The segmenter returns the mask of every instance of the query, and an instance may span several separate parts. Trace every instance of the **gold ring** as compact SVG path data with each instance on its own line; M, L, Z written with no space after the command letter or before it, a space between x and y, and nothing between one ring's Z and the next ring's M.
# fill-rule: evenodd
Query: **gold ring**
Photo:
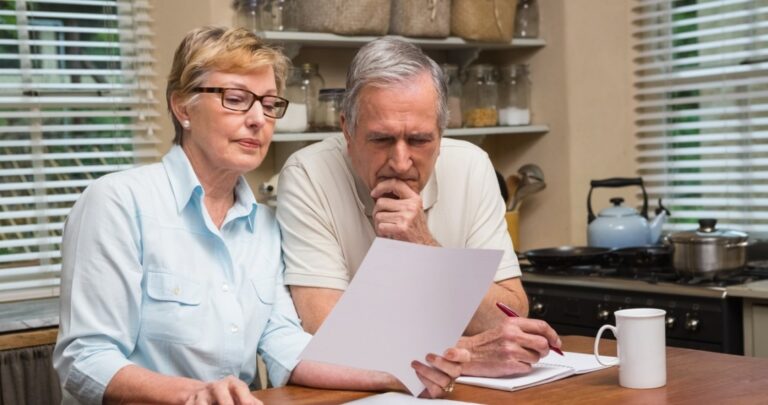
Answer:
M447 386L443 387L443 391L446 393L452 393L454 390L455 386L455 382L453 381L451 381Z

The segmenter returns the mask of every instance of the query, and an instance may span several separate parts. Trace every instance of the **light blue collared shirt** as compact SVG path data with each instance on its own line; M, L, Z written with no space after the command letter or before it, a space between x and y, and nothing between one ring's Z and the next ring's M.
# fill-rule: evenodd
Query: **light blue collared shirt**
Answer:
M203 205L203 190L183 150L175 145L159 163L104 176L88 187L72 209L65 227L62 248L61 311L59 336L54 354L54 364L63 385L65 402L100 404L107 385L120 368L133 364L167 375L184 376L210 382L233 374L248 384L255 378L257 353L263 355L272 385L285 384L310 336L302 330L291 299L284 285L279 228L271 210L257 203L246 181L241 177L236 185L234 206L230 208L220 231L212 222Z

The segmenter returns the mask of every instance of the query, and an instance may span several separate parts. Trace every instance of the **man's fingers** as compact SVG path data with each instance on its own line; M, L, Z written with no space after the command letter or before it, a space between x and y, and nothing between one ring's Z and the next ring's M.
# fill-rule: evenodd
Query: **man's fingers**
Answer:
M550 344L556 347L560 347L562 343L558 335L551 326L544 321L526 318L510 318L509 321L515 322L521 330L530 336L531 335L539 336L545 339L547 343L547 349Z
M371 197L376 200L387 194L392 194L401 199L405 199L410 198L418 194L407 185L404 181L395 178L391 178L380 182L375 186L371 192Z
M453 380L451 377L435 369L417 361L413 361L411 364L412 368L416 371L418 377L425 386L430 398L435 398L444 396L446 393L443 388L449 385Z

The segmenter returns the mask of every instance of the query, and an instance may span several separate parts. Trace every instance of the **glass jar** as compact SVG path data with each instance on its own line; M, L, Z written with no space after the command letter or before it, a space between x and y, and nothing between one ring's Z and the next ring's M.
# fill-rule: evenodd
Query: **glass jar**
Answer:
M289 105L285 115L281 118L276 120L275 132L304 132L308 130L308 118L306 94L303 87L302 72L299 68L290 68L287 75L285 92L284 97L289 100Z
M531 84L529 78L527 65L521 64L515 65L511 65L503 66L500 70L499 99L498 106L498 112L499 124L503 126L526 125L531 123L530 102Z
M263 30L262 19L262 13L265 0L236 0L233 5L234 8L237 14L237 25L252 31L259 31Z
M516 10L515 19L515 27L514 38L539 38L539 10L537 0L519 0Z
M466 127L481 127L496 126L498 117L497 113L498 87L495 76L495 69L492 65L484 64L477 64L469 67L469 71L467 75L467 79L463 87L463 122Z
M307 109L307 119L310 129L316 128L315 119L320 89L325 86L324 80L319 73L318 65L314 63L304 63L300 66L301 76L301 87L304 93L304 98Z
M458 74L458 66L451 64L442 64L441 66L446 81L448 93L447 95L448 117L447 128L460 128L462 125L462 112L461 108L462 86Z
M320 90L319 95L317 109L317 113L315 117L315 123L317 131L337 131L341 130L339 117L345 93L345 89L341 88L325 88Z
M261 21L263 30L280 31L297 30L293 23L294 11L293 0L262 0L262 17Z

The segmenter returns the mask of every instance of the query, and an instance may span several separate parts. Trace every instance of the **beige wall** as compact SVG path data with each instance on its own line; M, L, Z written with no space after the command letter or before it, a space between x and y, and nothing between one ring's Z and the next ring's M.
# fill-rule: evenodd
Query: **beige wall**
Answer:
M521 209L521 250L568 244L586 244L586 197L590 179L634 175L632 105L632 80L630 2L610 0L540 0L543 36L547 41L546 47L536 51L516 51L503 54L491 52L481 54L481 58L497 62L528 60L532 68L534 122L550 124L551 132L545 135L488 136L479 141L489 152L498 170L508 176L524 163L538 163L544 170L549 187L525 202ZM185 32L194 27L205 24L230 25L234 22L229 1L211 0L164 0L153 2L157 45L158 88L163 89L174 49ZM347 49L305 49L293 60L298 63L306 61L319 62L328 86L343 85L343 77L340 73L355 51ZM249 179L254 187L278 170L287 155L302 144L274 144L267 160ZM601 190L595 194L594 208L605 208L609 196L620 195L632 202L633 189L620 190ZM162 128L165 140L163 151L167 149L173 134L170 122L165 120Z

